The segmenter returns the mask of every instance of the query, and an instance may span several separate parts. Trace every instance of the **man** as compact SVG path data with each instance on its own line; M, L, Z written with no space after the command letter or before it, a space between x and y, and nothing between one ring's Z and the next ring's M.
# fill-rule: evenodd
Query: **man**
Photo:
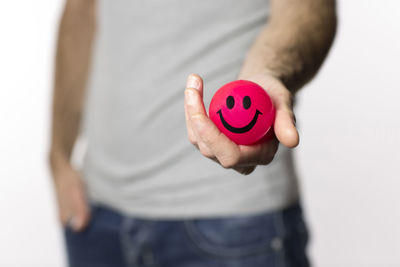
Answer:
M67 0L60 25L55 80L52 139L50 157L61 221L65 226L69 264L74 267L160 266L166 267L195 266L309 266L306 255L307 231L302 218L296 177L290 151L299 141L292 105L294 93L313 77L325 58L335 34L336 20L334 0L221 0L185 1L157 0L143 1ZM221 134L208 117L205 110L213 94L222 85L235 79L245 79L259 84L269 93L277 110L274 128L276 138L265 143L252 146L237 145ZM78 171L71 166L70 157L75 141L80 133L87 144L82 170ZM187 73L200 73L189 75L185 91L183 86Z

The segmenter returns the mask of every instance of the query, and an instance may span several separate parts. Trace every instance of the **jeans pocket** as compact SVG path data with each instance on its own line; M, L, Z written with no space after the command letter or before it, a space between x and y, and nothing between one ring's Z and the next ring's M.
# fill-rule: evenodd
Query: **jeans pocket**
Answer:
M276 241L280 239L277 223L277 215L273 213L265 214L230 218L208 219L186 220L184 223L186 233L190 241L196 248L202 252L212 256L220 257L237 258L250 256L259 254L272 253L276 247Z

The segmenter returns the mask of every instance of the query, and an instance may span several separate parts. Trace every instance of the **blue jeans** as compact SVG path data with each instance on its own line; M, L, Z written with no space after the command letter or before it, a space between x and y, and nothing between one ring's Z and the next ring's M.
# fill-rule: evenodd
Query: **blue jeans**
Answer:
M299 204L282 211L247 216L223 218L176 220L153 220L124 216L108 208L101 206L93 206L92 211L92 219L86 230L78 234L66 228L65 233L69 263L71 267L196 267L305 267L309 266L305 251L308 237L306 226L302 218L302 213Z

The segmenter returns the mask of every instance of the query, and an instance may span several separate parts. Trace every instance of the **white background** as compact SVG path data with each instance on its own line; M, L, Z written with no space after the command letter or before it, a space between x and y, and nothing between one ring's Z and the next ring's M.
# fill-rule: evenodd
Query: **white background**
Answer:
M298 167L302 180L303 198L312 234L310 252L315 266L333 266L337 267L400 266L400 117L400 74L399 70L400 52L400 2L395 0L376 1L370 0L348 0L340 2L339 11L340 23L337 38L328 59L316 79L300 93L297 113L301 134L301 144L296 151ZM62 4L62 0L13 0L0 2L0 240L0 266L59 267L65 266L62 235L57 223L52 185L46 165L49 134L49 117L54 47L58 19Z

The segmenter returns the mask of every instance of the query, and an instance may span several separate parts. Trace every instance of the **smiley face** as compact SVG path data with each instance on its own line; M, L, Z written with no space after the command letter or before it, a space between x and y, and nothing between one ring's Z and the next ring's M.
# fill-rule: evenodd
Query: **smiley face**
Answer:
M261 140L271 130L275 116L275 110L271 100L265 90L257 84L249 81L239 80L227 84L220 88L215 94L211 101L209 111L209 115L211 119L221 132L237 144L242 144L247 145L254 144Z
M216 112L220 115L220 119L224 127L229 131L235 133L245 133L249 131L253 128L257 121L259 115L262 115L262 112L261 112L257 109L252 119L246 126L242 127L235 127L229 124L224 118L221 109L220 110ZM226 102L226 106L230 109L234 108L235 104L235 102L234 97L230 95L230 96L227 97ZM251 99L248 95L243 98L243 103L242 105L244 109L249 109L251 105Z

